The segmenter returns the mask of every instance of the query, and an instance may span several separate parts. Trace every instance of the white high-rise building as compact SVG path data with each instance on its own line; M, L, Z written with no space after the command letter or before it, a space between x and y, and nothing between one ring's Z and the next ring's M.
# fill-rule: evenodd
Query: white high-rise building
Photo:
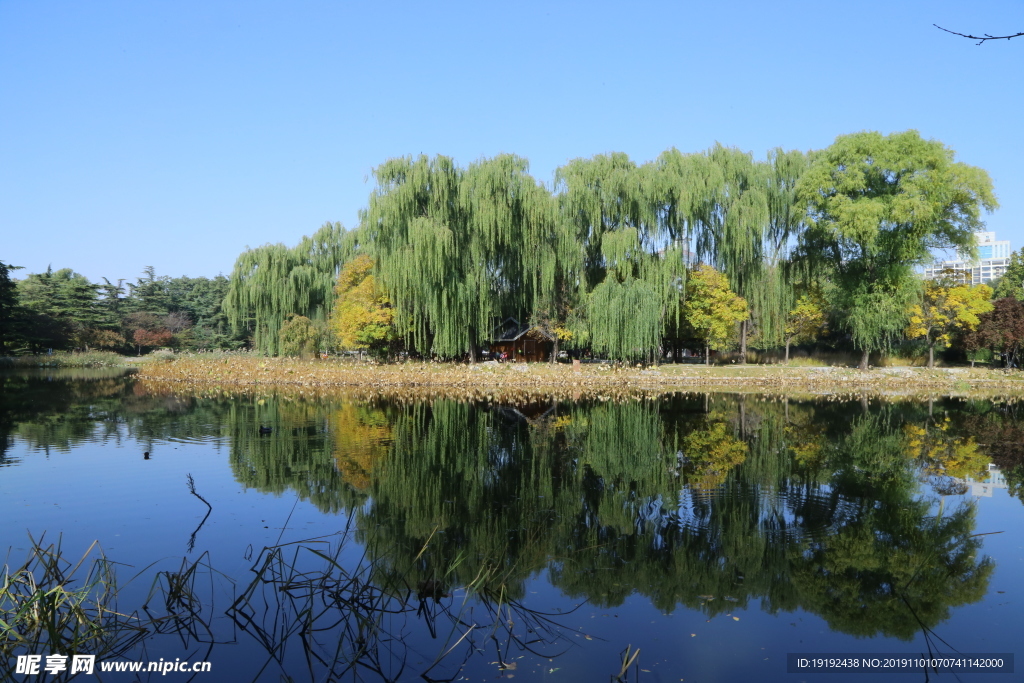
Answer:
M980 232L974 233L978 246L978 259L974 261L959 259L936 262L932 266L925 268L924 278L934 278L938 276L945 270L952 270L964 273L964 279L973 284L989 283L1005 274L1009 262L1011 250L1009 240L995 240L995 232Z

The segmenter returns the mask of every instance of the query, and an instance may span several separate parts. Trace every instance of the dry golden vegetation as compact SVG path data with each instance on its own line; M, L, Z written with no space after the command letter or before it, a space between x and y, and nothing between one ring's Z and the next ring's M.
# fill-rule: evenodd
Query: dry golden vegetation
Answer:
M570 398L658 394L667 392L701 390L815 394L956 395L978 394L1012 396L1024 393L1024 372L962 368L933 369L913 368L882 368L866 371L836 367L730 366L664 365L653 367L618 367L608 364L588 363L576 368L566 364L465 364L417 362L384 365L338 360L311 360L258 357L240 354L205 357L180 357L173 360L139 364L140 377L149 386L168 383L193 390L208 391L291 387L310 392L346 389L345 393L360 395L402 394L424 398L453 395L491 400L543 394L554 397Z

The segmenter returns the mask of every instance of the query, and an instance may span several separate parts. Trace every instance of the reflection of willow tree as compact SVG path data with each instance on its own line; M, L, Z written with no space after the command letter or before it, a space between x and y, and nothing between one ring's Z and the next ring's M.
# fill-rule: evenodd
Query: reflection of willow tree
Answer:
M714 614L746 604L749 597L787 591L780 581L785 575L785 554L771 502L765 495L785 467L786 455L781 446L781 428L746 411L744 399L716 401L714 409L705 414L700 400L674 400L660 407L659 423L650 432L659 438L639 434L640 439L668 452L670 482L663 484L656 478L637 487L647 493L647 506L640 506L639 525L626 534L602 525L600 518L575 530L574 549L553 571L554 580L565 592L589 598L598 605L619 605L634 591L648 596L659 609L670 612L678 603ZM739 440L736 431L748 430L748 441Z
M554 492L559 476L548 459L536 457L529 440L529 428L521 416L503 409L485 410L470 404L439 400L431 404L408 404L397 417L392 431L394 447L388 459L378 467L372 490L373 506L359 522L365 537L372 535L372 548L384 548L386 561L416 584L437 586L466 585L481 576L496 575L504 577L507 594L516 599L523 594L522 581L532 572L542 569L551 548Z
M142 440L185 435L231 437L231 465L242 484L277 494L292 489L325 511L351 510L372 561L405 577L421 594L438 596L457 586L500 584L508 598L523 596L525 579L547 568L559 589L601 605L620 605L632 592L644 595L665 612L681 604L713 615L758 601L766 611L807 609L847 632L907 637L920 627L934 627L955 606L980 598L993 566L978 557L972 508L938 509L918 495L918 475L940 462L946 472L959 465L941 447L932 458L925 445L973 443L1002 466L1020 463L1021 417L1018 406L943 402L933 419L922 407L889 406L864 414L841 402L758 401L750 397L666 397L655 400L561 404L539 403L513 408L442 400L431 402L323 402L270 393L262 398L191 397L133 392L131 382L77 389L91 395L51 401L46 410L29 415L18 403L44 405L45 388L5 383L0 399L15 419L6 429L19 429L60 412L86 423L111 420ZM910 423L923 425L925 440L914 450ZM61 435L34 426L48 443L63 443Z
M650 521L648 533L614 536L589 553L583 544L554 572L557 584L572 595L586 595L599 604L619 605L633 590L649 596L658 608L668 611L680 603L715 615L757 598L768 611L802 608L824 617L834 628L859 635L882 634L906 638L922 627L933 627L948 615L949 608L982 598L993 566L987 559L977 560L978 540L971 538L974 520L973 507L964 506L945 514L917 497L913 464L904 453L904 435L889 412L862 417L844 425L838 411L829 416L833 425L819 467L831 473L823 487L821 476L794 464L778 406L763 404L750 440L751 454L712 498L695 491L683 491L678 508ZM792 420L800 410L794 407L786 410Z
M522 594L522 580L548 565L554 583L567 593L603 605L618 605L636 591L667 612L680 603L715 615L758 600L769 611L803 608L821 615L836 628L860 635L879 633L903 638L939 623L953 606L977 600L984 593L992 566L987 559L978 560L972 507L943 512L917 496L916 463L906 455L906 433L895 409L850 418L850 407L762 402L736 398L717 401L707 413L697 398L555 407L558 415L529 421L505 409L484 409L446 401L404 407L394 426L394 449L374 472L371 506L359 523L386 553L386 561L421 586L462 586L498 568L511 595ZM813 448L807 446L814 424L818 426Z
M336 463L332 446L327 432L324 407L318 402L281 395L272 395L262 398L237 398L230 402L227 422L231 443L230 461L236 478L245 486L280 494L290 489L296 492L301 499L308 500L324 512L336 512L358 503L352 489L345 485ZM260 434L260 426L272 428L271 434Z

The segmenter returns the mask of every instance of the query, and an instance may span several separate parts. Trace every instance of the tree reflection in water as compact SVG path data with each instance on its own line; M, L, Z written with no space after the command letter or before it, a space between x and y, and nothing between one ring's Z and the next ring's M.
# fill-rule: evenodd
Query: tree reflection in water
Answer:
M351 526L345 537L363 546L364 559L353 565L338 541L266 549L254 566L257 576L228 613L276 659L283 662L287 648L300 648L312 674L361 667L391 681L407 662L396 642L417 627L437 644L436 666L418 673L445 679L475 652L496 647L500 666L512 665L517 652L552 657L570 644L563 621L527 599L527 582L542 572L564 594L600 607L620 605L635 592L666 613L685 607L712 617L756 603L767 612L804 610L822 617L832 629L860 637L912 638L941 624L955 607L982 599L995 566L981 554L973 504L940 497L992 459L1004 468L1011 490L1020 492L1024 469L1021 409L1014 405L946 400L937 404L814 402L739 396L682 395L630 400L536 401L513 405L445 399L361 401L276 394L174 396L96 385L88 415L65 400L31 414L6 415L2 430L63 447L96 432L97 417L146 440L188 431L228 437L233 474L246 486L273 493L294 492L326 513L345 512ZM261 424L274 428L270 436L260 435ZM266 621L287 611L293 618Z

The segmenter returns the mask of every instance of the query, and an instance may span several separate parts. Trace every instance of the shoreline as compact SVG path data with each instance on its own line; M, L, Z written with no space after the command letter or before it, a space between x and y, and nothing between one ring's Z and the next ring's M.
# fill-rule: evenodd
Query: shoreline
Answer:
M577 396L610 394L652 394L717 391L748 393L832 395L872 395L902 397L946 395L1024 398L1024 371L981 368L941 368L889 367L861 370L839 367L794 367L779 365L746 365L712 366L674 364L646 367L619 367L591 362L576 369L566 364L498 364L493 362L473 364L414 362L386 365L339 360L311 360L259 357L191 357L133 363L139 378L149 385L162 384L199 389L215 388L338 391L372 394L454 394L486 396L505 393Z

